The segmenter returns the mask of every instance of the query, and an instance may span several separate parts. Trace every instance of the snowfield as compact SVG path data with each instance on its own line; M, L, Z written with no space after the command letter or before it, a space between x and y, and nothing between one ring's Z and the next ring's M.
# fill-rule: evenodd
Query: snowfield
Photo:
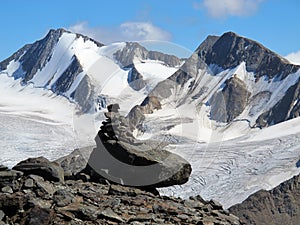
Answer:
M74 106L64 97L55 95L51 91L44 89L37 89L30 86L24 87L20 85L18 81L0 73L0 146L1 152L0 163L11 167L21 160L23 160L29 157L43 156L50 159L54 159L63 154L68 154L73 149L78 147L76 139L73 130L73 114Z
M219 143L213 143L209 144L196 142L191 140L185 141L181 144L169 146L169 150L178 154L185 158L191 163L193 171L190 179L187 183L181 186L160 189L161 194L180 196L185 198L189 196L199 194L206 199L215 199L227 208L244 200L251 194L261 189L271 189L286 180L300 173L300 168L297 168L296 164L300 158L300 118L298 118L261 130L253 130L246 135L235 139L223 141Z

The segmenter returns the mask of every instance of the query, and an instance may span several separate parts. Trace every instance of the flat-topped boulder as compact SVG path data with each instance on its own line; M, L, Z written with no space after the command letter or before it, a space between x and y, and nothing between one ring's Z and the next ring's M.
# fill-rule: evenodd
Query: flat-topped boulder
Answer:
M21 171L26 175L32 174L41 176L42 177L46 180L63 182L64 180L64 172L62 168L58 163L49 161L49 160L43 157L38 157L36 158L29 158L25 160L20 162L15 166L14 165L13 170Z

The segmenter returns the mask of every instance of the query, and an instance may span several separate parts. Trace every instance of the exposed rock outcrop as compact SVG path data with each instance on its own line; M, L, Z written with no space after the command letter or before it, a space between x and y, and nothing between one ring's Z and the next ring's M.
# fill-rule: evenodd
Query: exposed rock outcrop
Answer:
M249 196L246 200L239 204L233 206L228 210L232 213L240 217L246 224L265 225L275 225L290 224L294 225L299 224L300 218L300 175L297 175L289 180L284 182L270 191L261 190Z
M25 160L20 162L15 166L12 168L15 170L23 172L25 175L32 174L38 175L48 180L58 181L63 182L64 180L64 172L62 168L57 164L59 163L51 162L47 159L43 157L39 157L37 158L29 158Z
M147 83L144 79L143 81L143 77L135 67L133 64L130 71L129 71L127 80L129 85L135 90L138 91L145 87Z
M128 224L132 225L149 224L157 225L162 224L166 225L169 224L201 224L238 225L242 224L237 217L222 209L221 206L213 201L205 201L199 196L194 197L184 200L179 198L169 197L160 197L139 189L115 185L102 184L90 182L85 182L79 179L73 180L68 180L63 183L45 179L40 176L30 174L26 175L21 175L17 181L19 187L8 193L4 190L0 190L0 224L31 224L35 225L48 224L101 224L105 225L110 224ZM40 172L42 176L48 178L48 175L43 176L43 172L51 169L51 167ZM4 186L3 185L0 173L0 186Z
M199 56L205 61L207 65L215 64L225 69L232 68L238 66L242 61L246 62L247 71L255 73L257 77L261 77L267 75L270 79L276 76L280 76L282 80L288 75L297 71L300 67L296 65L290 64L287 60L268 49L263 46L257 42L240 36L232 32L227 32L218 38L215 36L209 36L205 42L205 44L200 45L197 51Z
M257 126L263 127L278 123L291 119L298 117L300 112L300 103L299 99L300 93L300 84L299 80L296 84L291 86L287 91L284 97L270 110L266 112L259 116L257 120L256 119Z
M241 80L235 77L232 77L225 82L225 86L222 91L221 94L217 92L212 98L210 102L212 106L211 113L211 118L217 121L226 122L230 122L234 120L238 116L242 113L246 106L251 93L247 89L245 83ZM221 96L221 100L220 97L218 97Z
M164 62L167 66L176 67L174 66L179 66L182 62L182 60L177 57L173 55L170 55L155 51L149 51L138 43L134 42L127 42L125 47L121 49L114 53L114 58L124 67L128 67L133 64L134 58L137 58L141 60L155 60Z

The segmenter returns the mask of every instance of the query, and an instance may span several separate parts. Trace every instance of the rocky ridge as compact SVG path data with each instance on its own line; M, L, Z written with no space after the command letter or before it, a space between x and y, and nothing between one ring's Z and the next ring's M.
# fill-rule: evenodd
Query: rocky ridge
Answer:
M234 121L245 119L253 121L249 126L252 127L267 127L299 116L299 77L291 82L293 76L299 71L300 67L291 63L287 60L263 46L259 43L231 32L227 32L220 36L208 36L207 38L173 75L158 84L149 94L145 100L146 104L134 107L129 114L129 116L140 115L139 111L145 114L150 114L152 110L143 112L143 109L152 107L154 99L160 105L171 104L178 108L185 104L194 104L199 107L208 106L212 109L210 110L211 119L229 124ZM283 95L278 98L277 88L282 89L281 85L287 87L284 91L279 92ZM137 120L137 126L141 126L143 120ZM258 109L256 108L261 105L264 100L266 103ZM222 111L222 115L214 112L217 111ZM276 102L272 102L272 98L276 98ZM222 99L222 103L214 100Z
M290 224L294 225L299 224L300 218L300 175L297 175L289 180L282 183L280 185L269 191L261 190L249 196L246 200L239 204L233 206L228 210L232 213L240 217L243 222L250 225L256 224L261 225L267 224L268 225L275 225Z
M185 200L172 197L161 197L139 189L110 184L103 184L85 181L78 179L67 180L64 182L49 180L42 176L31 174L26 175L19 171L3 168L0 172L0 224L17 224L21 225L26 224L38 225L45 224L101 224L105 225L110 224L130 224L134 225L149 224L218 224L223 225L240 224L239 219L223 209L219 204L213 201L205 201L199 196L189 198ZM14 186L8 186L7 179L14 182Z

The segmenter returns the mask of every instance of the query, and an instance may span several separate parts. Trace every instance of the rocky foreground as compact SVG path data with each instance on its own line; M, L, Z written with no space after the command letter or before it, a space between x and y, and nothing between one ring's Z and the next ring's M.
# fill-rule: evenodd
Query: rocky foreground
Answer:
M68 175L64 177L64 170L60 164L56 162L50 162L46 159L41 157L39 158L29 159L19 163L11 170L3 166L0 167L0 224L29 224L33 225L50 224L128 224L136 225L143 224L193 224L218 225L241 224L238 218L227 211L222 209L221 205L214 201L205 201L199 196L194 197L184 200L179 198L158 196L157 194L136 188L128 187L108 183L99 183L88 181L89 175L82 173L76 177ZM80 158L79 152L75 151L69 158L65 157L61 162L71 161Z

